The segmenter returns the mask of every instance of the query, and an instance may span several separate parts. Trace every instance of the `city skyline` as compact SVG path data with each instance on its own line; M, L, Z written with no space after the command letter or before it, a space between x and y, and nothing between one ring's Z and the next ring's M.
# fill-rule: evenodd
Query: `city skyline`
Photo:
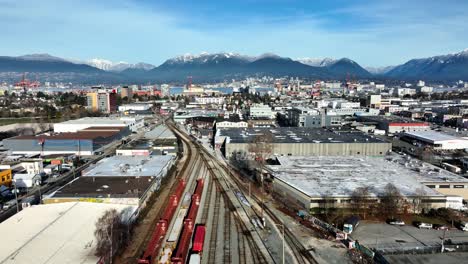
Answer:
M159 65L169 58L188 53L197 54L204 52L214 53L223 51L251 55L258 55L269 52L295 59L301 57L321 58L328 57L336 58L347 57L365 66L382 66L402 64L411 59L458 52L467 48L468 32L464 19L468 13L468 3L454 0L441 3L428 3L421 1L390 3L382 1L316 1L312 4L305 1L239 1L220 4L216 1L206 1L196 4L125 0L92 2L86 0L74 5L71 1L50 0L41 2L0 0L0 20L3 26L0 32L5 41L0 49L0 54L15 56L34 53L48 53L59 57L84 60L95 58L134 63L143 62Z

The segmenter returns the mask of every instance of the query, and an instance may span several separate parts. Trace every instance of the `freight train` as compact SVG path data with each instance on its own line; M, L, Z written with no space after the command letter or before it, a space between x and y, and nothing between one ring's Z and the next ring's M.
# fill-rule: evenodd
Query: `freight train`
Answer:
M182 195L185 188L186 183L183 179L179 182L174 194L170 195L168 203L162 216L156 225L156 227L144 252L141 258L136 262L139 264L151 264L155 258L154 258L161 246L164 238L167 232L168 225L169 225L174 215L177 208Z

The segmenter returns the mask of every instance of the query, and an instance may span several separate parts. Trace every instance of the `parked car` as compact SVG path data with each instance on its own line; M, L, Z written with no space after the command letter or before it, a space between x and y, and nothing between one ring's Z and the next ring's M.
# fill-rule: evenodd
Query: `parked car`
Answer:
M439 230L448 230L449 228L447 226L439 224L434 224L433 227L434 229Z
M405 222L400 219L389 219L387 222L388 224L393 225L397 225L401 226L405 225Z
M432 229L433 227L433 225L429 223L420 223L418 226L419 229L424 229L422 228L428 229Z
M9 201L5 203L4 202L3 209L3 210L7 210L11 208L16 206L16 200L11 200Z

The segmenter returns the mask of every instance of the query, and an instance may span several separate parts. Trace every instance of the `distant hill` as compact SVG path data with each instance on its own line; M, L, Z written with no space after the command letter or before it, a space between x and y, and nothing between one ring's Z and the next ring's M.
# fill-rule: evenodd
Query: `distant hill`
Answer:
M77 82L87 83L88 82L100 82L104 81L109 82L117 82L121 80L120 76L83 64L76 64L63 59L51 56L47 54L34 54L17 57L0 56L0 72L4 78L12 80L17 80L17 75L25 73L34 74L37 79L42 81Z
M397 66L385 74L385 76L397 79L413 80L422 79L426 80L447 81L468 80L468 49L461 52L452 54L436 56L428 58L416 59L411 60L402 65Z
M147 63L138 63L114 62L102 59L95 59L88 61L80 61L64 59L46 54L33 54L16 57L0 56L0 77L4 80L17 80L22 73L34 74L36 79L42 81L72 82L85 83L91 82L104 83L132 83L155 82L185 82L188 76L192 76L196 81L203 82L222 81L234 79L239 79L251 76L298 77L327 80L328 79L341 80L347 77L358 79L369 79L382 78L400 80L413 80L420 79L442 81L468 80L468 49L458 53L422 59L411 60L402 65L376 68L363 68L356 62L347 58L338 59L328 58L323 59L305 58L295 60L273 54L264 54L256 57L243 55L235 53L203 53L196 55L187 54L169 59L157 67Z

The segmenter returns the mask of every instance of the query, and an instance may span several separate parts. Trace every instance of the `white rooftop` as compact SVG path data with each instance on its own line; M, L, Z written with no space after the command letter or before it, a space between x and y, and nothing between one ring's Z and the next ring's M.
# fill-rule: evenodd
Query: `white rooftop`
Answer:
M167 126L164 125L160 125L158 126L152 130L146 133L145 133L144 137L148 139L176 139L175 135L173 133Z
M77 202L71 202L69 203L62 203L32 206L21 211L0 224L0 233L2 237L2 245L0 248L0 263L31 264L64 264L68 263L73 264L77 263L88 264L97 264L98 258L94 255L96 243L94 235L95 223L99 217L101 217L106 210L114 208L120 211L130 206L125 205Z
M312 197L330 196L341 197L345 197L351 195L354 190L359 187L372 187L371 193L374 195L382 194L386 185L390 183L394 184L404 196L409 196L418 195L417 189L423 189L426 195L435 196L442 196L438 192L423 185L423 183L440 182L468 182L465 178L414 159L411 159L405 156L391 155L386 157L356 157L350 156L302 157L298 156L278 157L281 165L272 165L268 166L273 172L274 177L286 183Z
M466 141L465 139L458 137L453 136L448 134L442 133L435 131L416 131L412 132L405 132L404 134L420 139L420 140L429 141L434 144L436 144L445 141L450 141L454 140L458 141L461 140Z
M168 169L169 163L173 160L173 156L166 155L162 156L113 156L101 160L93 166L88 168L83 172L82 176L97 177L110 176L114 177L118 176L131 177L152 177L160 175L161 171Z

